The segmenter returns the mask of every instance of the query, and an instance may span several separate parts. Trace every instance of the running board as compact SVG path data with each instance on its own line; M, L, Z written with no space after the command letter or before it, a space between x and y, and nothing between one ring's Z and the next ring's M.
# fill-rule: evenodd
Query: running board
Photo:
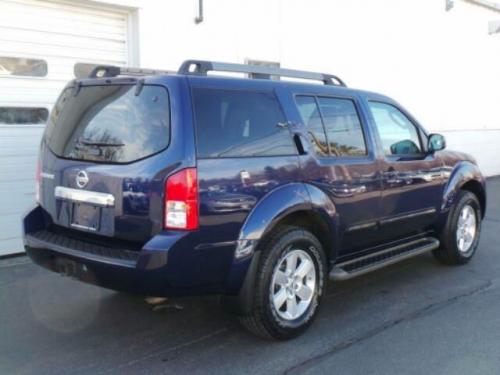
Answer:
M433 250L439 247L439 240L432 237L428 237L396 246L374 253L341 263L335 265L329 275L329 279L336 281L344 281L393 264L397 263L401 261Z

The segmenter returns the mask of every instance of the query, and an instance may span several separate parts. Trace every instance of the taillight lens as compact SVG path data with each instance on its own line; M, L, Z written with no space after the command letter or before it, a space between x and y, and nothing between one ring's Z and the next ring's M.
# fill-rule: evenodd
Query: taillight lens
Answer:
M39 159L37 162L35 176L35 198L37 203L41 202L40 201L41 180L41 163Z
M186 230L192 230L197 229L199 224L198 203L198 193L197 172L196 168L187 168L176 173L168 178L165 187L164 195L165 207L164 227L167 229Z

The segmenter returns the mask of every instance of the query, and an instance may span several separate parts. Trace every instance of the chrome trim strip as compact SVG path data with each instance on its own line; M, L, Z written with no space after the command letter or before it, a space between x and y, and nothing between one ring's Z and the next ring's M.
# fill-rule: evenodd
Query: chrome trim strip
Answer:
M379 221L380 225L386 225L394 223L399 221L416 218L421 216L432 215L436 213L438 211L434 208L426 208L428 209L424 209L416 211L411 212L407 214L404 214L383 219Z
M367 222L353 225L351 226L346 228L346 232L350 232L367 229L373 229L377 227L377 222L375 221L370 221L372 222Z
M113 207L115 203L115 199L113 195L108 193L104 193L84 190L80 190L61 186L57 186L55 189L55 197L59 199L92 204L100 206L109 207Z
M95 228L86 226L73 223L69 224L73 227L78 228L76 229L81 229L91 231L97 231L97 229Z

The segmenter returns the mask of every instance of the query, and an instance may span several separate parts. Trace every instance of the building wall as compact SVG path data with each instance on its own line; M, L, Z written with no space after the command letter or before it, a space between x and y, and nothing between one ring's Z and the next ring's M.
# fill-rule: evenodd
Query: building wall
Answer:
M197 0L144 0L139 11L139 38L141 67L177 68L183 60L189 58L244 62L245 58L278 61L285 67L334 73L344 79L349 86L381 92L397 99L407 108L432 132L441 132L447 136L449 147L465 150L475 155L486 175L500 174L500 160L497 156L497 146L500 142L500 102L498 92L500 85L500 34L488 36L488 22L500 15L459 0L451 12L445 12L445 1L433 0L406 1L392 0L204 0L205 21L198 25L193 22L197 9Z

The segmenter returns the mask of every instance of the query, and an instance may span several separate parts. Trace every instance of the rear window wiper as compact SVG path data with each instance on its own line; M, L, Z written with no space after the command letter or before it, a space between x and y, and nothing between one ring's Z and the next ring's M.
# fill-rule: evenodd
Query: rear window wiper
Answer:
M123 143L104 142L100 142L92 141L84 139L79 139L77 142L87 146L106 147L122 147L126 145Z

